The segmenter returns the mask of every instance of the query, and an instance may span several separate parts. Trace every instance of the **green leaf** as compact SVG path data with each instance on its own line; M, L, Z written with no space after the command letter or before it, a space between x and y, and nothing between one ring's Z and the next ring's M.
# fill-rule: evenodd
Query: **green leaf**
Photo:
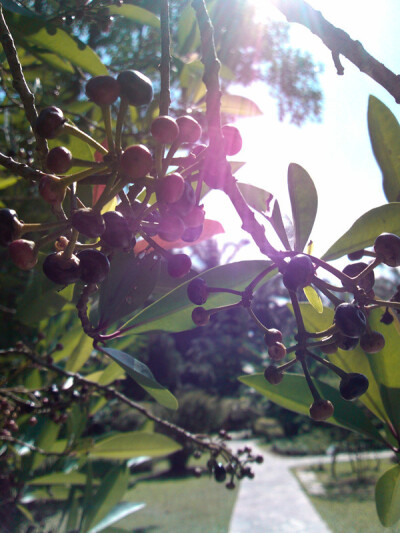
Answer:
M129 470L126 464L114 467L105 477L102 483L91 500L89 508L85 509L85 516L83 532L87 532L105 518L108 514L121 500L127 489L129 478Z
M55 442L56 442L61 426L57 424L50 420L48 420L44 425L35 442L35 446L45 451L51 451ZM34 453L33 459L32 470L35 470L39 466L40 466L45 459L45 456L38 453Z
M187 288L189 281L184 283L144 309L126 323L122 328L135 326L131 333L135 334L144 332L162 330L172 332L184 331L195 327L191 318L191 312L195 306L187 298ZM202 273L201 276L210 286L242 290L261 272L272 263L265 261L244 261L216 267ZM206 308L210 308L237 302L239 297L225 293L211 293L207 301ZM265 280L274 275L270 274Z
M84 365L89 358L93 350L93 340L91 337L87 336L85 332L81 330L78 337L78 341L74 349L68 358L66 362L65 370L73 372L78 372Z
M0 181L0 190L6 189L7 188L15 184L18 180L18 178L14 177L11 177L7 178L1 178Z
M283 222L283 221L278 201L276 199L273 204L272 212L270 216L271 217L267 217L286 250L292 250L291 246L289 242L287 230Z
M377 236L385 232L400 234L400 202L393 202L378 207L368 211L355 221L348 231L333 244L325 253L322 258L328 261L336 259L351 252L372 246Z
M318 200L316 188L311 178L304 168L297 164L291 163L288 168L288 187L293 217L293 221L295 232L295 241L294 250L302 252L307 243L313 227L317 212Z
M46 24L39 18L34 18L8 13L6 18L13 36L18 44L26 42L30 45L35 45L41 48L43 53L45 51L56 54L69 61L74 65L93 75L107 75L108 71L101 61L97 54L88 46L78 39L70 35L65 31L57 27Z
M19 14L29 17L37 17L37 15L29 10L20 5L14 0L2 0L1 5L3 9Z
M159 273L159 261L151 255L147 255L142 258L139 258L133 254L125 254L121 253L115 255L112 260L109 274L106 280L102 284L100 292L100 322L103 324L110 324L132 312L143 305L154 289Z
M145 25L150 26L156 28L160 28L160 21L158 17L152 12L140 7L127 4L120 6L111 5L108 8L111 15L115 15L122 16L135 22L141 25Z
M112 525L136 512L145 507L146 503L141 503L121 502L114 507L107 516L102 519L97 525L90 529L88 533L98 533L104 530Z
M316 290L312 287L310 286L306 286L303 290L308 301L312 306L318 313L322 313L323 311L323 306L322 301L319 295Z
M186 55L189 51L197 48L200 44L200 33L196 22L195 13L191 5L188 4L180 13L177 32L178 46L178 53L182 56Z
M383 188L388 201L400 201L400 126L395 116L386 105L374 96L370 95L368 107L368 129L374 155L381 170L383 179Z
M257 211L261 213L266 213L269 209L270 203L273 198L272 194L258 187L249 184L243 183L238 182L237 184L240 191L245 199L247 204L251 207Z
M132 379L142 387L160 404L168 408L176 410L178 407L178 403L174 395L163 386L157 382L150 370L146 365L132 356L122 351L110 348L103 348L102 351L107 353L113 360L121 366Z
M68 473L60 472L54 473L37 477L26 482L30 485L85 485L87 477L85 474L78 472L72 472Z
M119 379L125 376L125 372L120 365L115 362L111 362L105 369L91 374L86 376L86 379L92 381L101 385L108 385L117 379Z
M390 527L396 523L400 518L400 465L395 465L385 472L378 480L375 489L375 497L378 516L383 526Z
M282 382L277 385L271 385L264 377L263 373L258 373L248 376L241 376L238 380L253 388L268 398L275 403L285 408L304 415L309 415L309 408L312 403L313 399L304 376L293 374L286 374ZM335 406L334 415L327 420L327 422L355 431L364 435L382 442L382 439L378 431L371 423L362 410L356 404L343 400L337 390L329 385L319 380L313 379L313 381L323 398L329 399Z
M221 100L221 112L229 115L245 117L258 116L263 114L261 110L254 101L248 98L242 96L229 94L223 94Z
M181 445L164 435L157 433L150 433L138 431L119 433L97 442L90 452L90 456L98 458L120 460L144 455L151 457L156 457L165 456L175 452L181 449Z

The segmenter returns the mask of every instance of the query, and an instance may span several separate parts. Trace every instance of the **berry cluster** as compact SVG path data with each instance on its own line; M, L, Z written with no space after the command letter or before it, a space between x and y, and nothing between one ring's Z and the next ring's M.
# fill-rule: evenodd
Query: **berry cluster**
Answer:
M314 400L310 408L310 417L318 421L324 421L334 414L334 406L330 401L321 397L310 375L307 360L311 359L326 366L340 377L339 391L343 399L351 401L359 397L368 390L369 383L365 375L353 372L348 373L315 352L319 351L329 356L338 350L351 351L358 346L368 354L375 354L381 351L385 345L384 335L372 329L368 322L368 314L373 309L381 307L385 309L382 315L381 322L389 325L393 320L392 310L400 313L400 290L388 301L379 300L375 296L373 289L375 280L374 270L380 263L392 267L400 266L400 237L394 234L384 233L377 237L372 250L361 250L349 255L349 259L357 261L365 256L374 258L371 263L357 262L350 263L341 271L319 259L306 254L297 254L293 252L278 252L271 266L254 279L243 292L208 286L203 278L195 278L188 284L187 293L189 300L198 306L193 309L192 318L195 325L203 327L214 313L236 306L243 306L264 333L264 338L271 364L265 368L264 377L271 385L278 385L284 378L284 373L296 363L300 362ZM251 302L256 285L276 268L282 275L282 281L289 294L297 324L296 344L288 348L284 345L281 331L268 328L258 320L251 307ZM305 327L298 298L298 292L311 284L329 300L335 308L333 322L326 330L318 332L308 332ZM208 309L202 306L208 301L210 293L227 292L238 295L240 299L237 303L226 306ZM328 283L316 274L318 268L327 270L339 280L341 286ZM342 294L352 294L352 301L344 301L334 293ZM295 355L294 359L276 366L290 353Z
M38 116L35 125L36 134L46 139L54 139L63 134L73 135L96 149L102 160L95 162L75 158L66 146L56 146L48 152L46 160L46 173L41 176L38 185L39 193L57 218L53 223L24 224L13 209L0 209L0 245L8 247L10 258L19 269L31 270L38 262L38 251L54 246L43 261L43 271L46 277L56 284L63 286L82 280L87 285L99 285L106 279L115 250L133 254L138 240L146 242L140 249L166 259L169 276L182 279L191 269L191 258L183 253L173 254L167 250L173 242L193 243L201 237L206 213L200 199L203 181L210 187L223 187L224 176L229 174L225 156L237 153L241 147L240 133L233 125L225 125L222 129L222 163L218 164L208 147L197 143L202 135L202 127L192 116L186 115L175 118L163 114L153 120L148 137L148 145L138 144L123 147L123 125L129 106L148 106L153 98L152 81L139 71L125 69L115 78L111 76L96 76L86 83L86 94L89 100L101 107L107 139L101 144L69 122L59 107L53 106L43 109ZM93 206L85 205L80 197L80 184L95 184L100 192ZM107 204L116 197L119 202L115 210L105 211ZM26 233L43 232L43 236L35 240L25 238ZM112 113L116 114L116 127L112 129ZM174 157L178 150L187 155ZM78 167L78 171L73 173L73 167ZM209 165L211 158L215 164Z

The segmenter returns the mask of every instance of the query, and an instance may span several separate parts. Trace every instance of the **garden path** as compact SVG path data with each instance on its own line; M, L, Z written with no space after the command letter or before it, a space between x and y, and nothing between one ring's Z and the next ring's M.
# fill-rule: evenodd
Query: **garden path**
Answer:
M261 454L265 458L263 463L252 466L255 473L255 479L246 478L241 481L238 495L231 518L229 533L330 533L329 529L315 509L290 469L295 466L328 462L332 459L328 456L320 457L283 457L261 450L254 441L232 442L232 447L239 448L245 446L250 446L255 454ZM348 460L348 454L339 454L338 460ZM390 451L383 454L390 455Z

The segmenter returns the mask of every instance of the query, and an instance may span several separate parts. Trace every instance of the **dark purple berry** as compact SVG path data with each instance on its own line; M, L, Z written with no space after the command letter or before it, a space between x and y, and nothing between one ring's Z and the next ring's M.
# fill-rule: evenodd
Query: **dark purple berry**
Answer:
M364 312L356 305L349 303L342 303L335 308L334 322L342 334L348 337L354 338L358 338L365 333L367 321Z
M271 364L264 371L264 376L265 378L270 384L275 385L279 384L283 379L284 375L283 372L278 369L275 365Z
M377 353L383 349L385 345L385 338L380 332L376 331L369 331L362 335L360 339L360 346L365 352L370 354Z
M190 272L191 266L192 265L190 257L185 254L182 253L169 256L168 261L167 269L170 276L174 278L180 278L186 275Z
M160 238L168 242L172 242L179 239L182 235L185 230L184 224L181 218L177 215L167 214L160 219L158 234Z
M222 463L217 463L214 468L214 477L217 482L224 482L226 479L226 470Z
M310 416L313 420L318 421L324 421L333 415L334 411L334 406L330 401L325 399L320 398L315 400L311 406L309 410Z
M224 148L226 155L235 155L241 150L242 146L242 138L240 133L237 127L232 125L228 124L223 126L221 130L223 138Z
M171 144L178 136L179 132L179 128L176 120L169 116L160 116L152 121L150 130L152 135L156 141L162 144Z
M392 314L390 312L388 308L387 307L384 313L383 313L381 317L380 322L386 325L390 325L394 320L394 318Z
M195 143L200 138L202 133L202 129L199 123L193 117L186 115L180 117L176 119L179 129L179 135L178 137L181 142Z
M278 343L282 342L283 337L281 331L277 329L272 328L267 331L264 336L264 340L267 346L269 346L278 342Z
M400 266L400 237L394 234L390 233L383 233L376 238L374 245L374 250L377 257L385 264L389 266L394 267Z
M156 197L157 195L157 201L163 203L167 204L171 204L177 202L181 197L184 191L185 187L185 182L182 176L178 173L174 172L160 179L157 184Z
M47 139L52 139L58 136L61 132L66 121L64 117L63 112L58 108L54 106L50 106L42 110L38 116L36 120L34 129L37 134Z
M192 243L198 240L200 237L203 231L203 225L196 227L190 227L186 228L181 236L181 240L188 243Z
M99 106L110 105L116 101L119 96L120 92L120 88L119 84L117 80L110 76L103 75L101 76L97 76L89 80L86 85L85 91L88 98Z
M35 246L35 242L29 240L23 239L18 239L11 242L8 247L10 257L13 262L16 266L22 270L31 270L36 265L38 260L37 253Z
M18 237L22 225L18 218L17 214L15 210L6 208L2 208L0 211L0 245L6 247L14 240Z
M105 224L105 230L101 236L103 241L112 248L129 248L132 244L132 234L127 222L123 215L115 211L111 211L104 213L103 217Z
M71 283L74 283L80 279L80 269L79 260L74 254L70 258L66 258L63 252L55 252L46 257L43 263L43 273L53 282L62 285L67 285Z
M127 177L133 179L142 178L148 174L152 168L153 164L152 155L146 146L140 144L138 145L132 145L125 149L121 156L120 163L120 169L122 174Z
M57 174L63 174L71 168L72 164L72 153L67 148L62 146L57 146L59 147L52 148L47 155L46 162L46 166L49 172Z
M363 257L364 255L364 251L363 249L361 250L357 250L348 254L347 256L349 260L353 261L357 261Z
M341 379L339 390L342 397L346 400L353 400L357 398L366 392L369 386L369 382L366 376L362 374L358 373L349 373Z
M201 278L196 278L191 280L187 287L187 293L189 300L193 303L197 305L203 305L207 301L209 293L206 281Z
M78 231L84 235L90 238L96 238L100 236L104 233L106 227L104 219L102 214L96 210L89 208L80 208L73 213L71 221L73 227Z
M191 212L195 205L196 201L195 196L195 192L192 186L187 182L184 183L184 188L179 200L170 205L171 211L173 213L183 217L184 216L188 215L189 212Z
M363 262L353 263L349 264L343 269L343 273L351 277L355 277L363 271L368 265ZM362 277L358 283L359 286L367 292L368 292L373 288L375 281L375 276L373 270L370 270L366 276ZM346 284L342 282L345 287Z
M354 349L358 346L359 342L359 338L357 337L351 338L353 337L348 337L344 335L343 334L337 342L337 348L338 348L345 351L350 351Z
M198 326L202 326L208 323L210 319L210 315L208 311L202 307L197 307L193 309L192 314L192 319L194 323Z
M295 291L305 287L311 283L315 270L315 268L310 257L304 254L298 254L290 259L286 265L283 274L283 283L288 290Z
M87 249L88 250L83 250L77 254L77 256L80 262L80 278L86 283L101 283L107 276L110 269L110 264L106 255L97 250Z
M148 105L153 100L153 89L151 80L146 76L140 72L135 70L127 70L120 73L117 78L119 84L121 97L122 96L128 101L129 105L136 106Z

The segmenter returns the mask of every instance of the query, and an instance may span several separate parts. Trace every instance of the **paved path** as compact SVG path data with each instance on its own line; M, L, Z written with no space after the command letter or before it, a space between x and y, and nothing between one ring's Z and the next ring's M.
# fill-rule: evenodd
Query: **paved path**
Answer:
M231 445L238 448L244 445L250 446L256 454L263 454L264 462L260 465L254 464L255 478L251 480L246 478L241 481L238 495L231 519L229 533L330 533L330 531L305 494L301 486L295 477L290 471L290 467L331 461L329 457L317 457L293 458L281 457L259 449L255 443L247 441ZM348 460L348 454L341 454L337 460Z

